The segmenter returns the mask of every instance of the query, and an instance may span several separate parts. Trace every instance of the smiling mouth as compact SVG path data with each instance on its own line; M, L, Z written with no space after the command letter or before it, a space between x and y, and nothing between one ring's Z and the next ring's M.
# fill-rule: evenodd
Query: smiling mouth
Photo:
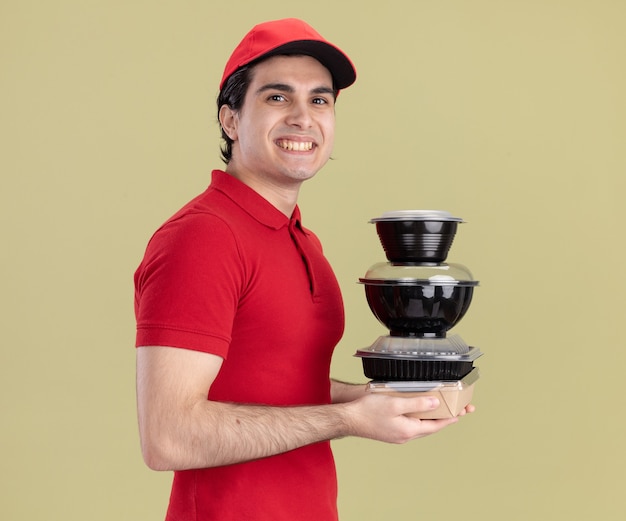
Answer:
M276 143L279 147L285 150L294 151L308 151L312 150L314 145L313 142L304 142L285 140L278 140Z

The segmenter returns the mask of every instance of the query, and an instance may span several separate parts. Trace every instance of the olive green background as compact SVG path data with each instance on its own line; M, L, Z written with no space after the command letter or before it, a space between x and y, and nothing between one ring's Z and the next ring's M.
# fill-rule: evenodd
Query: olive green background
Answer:
M351 438L333 442L337 460L342 520L462 519L467 520L623 519L626 463L624 404L624 211L626 152L626 4L619 0L419 0L290 2L2 0L0 4L1 345L0 371L1 449L0 508L4 520L155 520L164 518L171 475L149 471L141 460L135 419L132 276L149 236L160 223L208 184L211 168L220 167L214 101L225 60L246 31L259 21L290 16L303 17L350 55L358 67L358 82L338 98L335 158L301 193L304 222L321 236L345 294L347 329L334 357L333 376L354 382L364 379L355 351L386 332L369 311L358 278L384 255L369 219L391 209L445 209L465 219L448 259L468 266L480 283L470 310L454 331L484 352L474 396L477 412L439 435L398 446Z

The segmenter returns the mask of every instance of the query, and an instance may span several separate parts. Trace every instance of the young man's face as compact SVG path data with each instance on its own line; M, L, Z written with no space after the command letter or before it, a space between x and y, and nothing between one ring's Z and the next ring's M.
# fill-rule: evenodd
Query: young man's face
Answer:
M233 154L227 170L239 177L252 177L261 182L283 187L300 183L314 176L329 158L333 147L335 119L333 86L330 72L316 59L306 56L277 56L267 59L254 67L250 84L241 110L235 114L223 107L226 113L221 113L222 124L228 126L227 132L233 141Z

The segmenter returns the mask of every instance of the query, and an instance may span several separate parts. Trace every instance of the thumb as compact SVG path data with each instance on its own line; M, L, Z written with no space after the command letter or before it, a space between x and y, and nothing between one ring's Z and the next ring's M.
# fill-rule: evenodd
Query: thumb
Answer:
M431 395L424 395L420 393L419 395L415 395L403 398L404 403L402 408L403 410L402 414L405 414L415 412L427 412L438 408L440 404L440 400L436 397Z

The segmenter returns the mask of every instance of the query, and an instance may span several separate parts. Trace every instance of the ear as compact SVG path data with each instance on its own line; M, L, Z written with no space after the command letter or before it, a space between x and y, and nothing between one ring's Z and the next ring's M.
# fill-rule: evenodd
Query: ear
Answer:
M220 124L222 128L228 137L234 141L238 140L237 139L237 133L238 113L232 109L227 105L221 105L219 112L219 118Z

